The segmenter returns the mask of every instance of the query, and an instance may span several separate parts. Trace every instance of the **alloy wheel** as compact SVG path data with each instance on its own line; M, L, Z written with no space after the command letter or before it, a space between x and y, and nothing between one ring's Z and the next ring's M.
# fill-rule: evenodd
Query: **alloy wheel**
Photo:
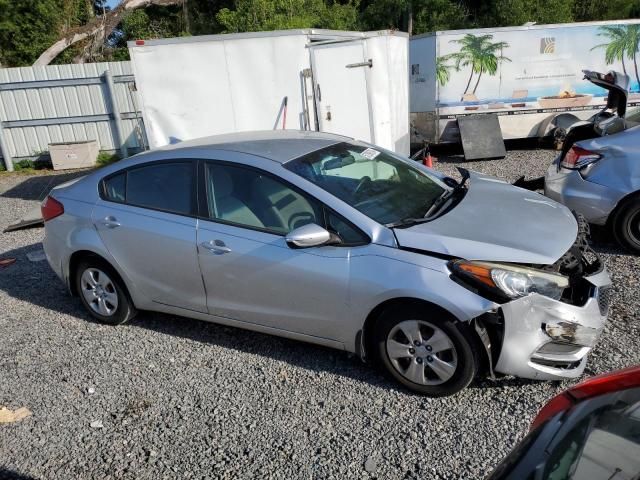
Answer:
M88 306L96 313L102 316L108 317L114 314L118 307L118 294L116 290L115 285L108 275L98 268L87 268L82 274L80 284L81 288L81 292Z
M422 320L405 320L394 326L390 331L386 340L386 351L393 367L404 377L410 381L422 385L440 385L453 377L457 369L458 363L458 356L452 339L441 329L429 322Z

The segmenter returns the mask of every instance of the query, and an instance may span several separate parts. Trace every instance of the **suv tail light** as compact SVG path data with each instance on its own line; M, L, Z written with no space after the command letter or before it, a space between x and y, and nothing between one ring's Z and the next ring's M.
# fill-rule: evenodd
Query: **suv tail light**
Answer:
M601 155L595 152L574 145L569 150L564 157L561 163L561 166L568 169L579 169L597 161L601 158Z
M47 196L45 200L41 206L41 213L43 218L45 222L57 217L64 213L64 207L62 203L50 196Z
M613 373L596 376L585 381L561 393L549 401L540 411L532 423L531 430L533 430L560 412L568 410L574 405L579 402L593 397L627 389L640 387L640 365L617 371Z

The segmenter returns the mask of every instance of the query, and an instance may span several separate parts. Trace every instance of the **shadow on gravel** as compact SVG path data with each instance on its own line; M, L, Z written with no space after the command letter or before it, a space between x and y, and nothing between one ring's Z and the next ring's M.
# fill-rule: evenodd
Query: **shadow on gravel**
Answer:
M13 470L7 469L0 466L0 479L5 480L36 480L36 478L28 475L21 474Z
M37 174L26 176L16 185L0 195L0 197L15 198L26 200L43 200L44 198L52 188L60 184L84 175L92 171L87 169L77 171L54 174Z
M142 328L164 334L275 359L310 371L327 372L370 384L379 388L411 394L396 383L388 380L371 367L363 364L357 356L324 347L207 322L153 312L142 312L128 324L112 328ZM70 297L65 287L50 268L46 261L30 262L25 254L42 248L39 243L5 252L0 257L16 257L16 262L10 266L0 270L0 291L15 299L93 323L97 323L84 309L78 299ZM538 382L508 377L496 380L477 379L470 388L487 390L526 385ZM606 249L610 252L608 245L597 249ZM14 309L20 309L20 305L16 304Z
M337 350L287 339L198 320L153 312L142 312L129 323L112 328L142 328L164 334L271 358L305 369L318 372L327 372L361 381L386 390L396 390L406 392L370 367L362 363L358 357ZM1 253L2 258L9 257L16 258L16 262L10 266L0 270L0 291L14 299L92 323L98 323L84 309L79 299L71 297L63 284L51 269L46 261L30 262L25 254L42 248L42 244L38 243ZM12 313L16 316L22 316L20 304L14 303Z

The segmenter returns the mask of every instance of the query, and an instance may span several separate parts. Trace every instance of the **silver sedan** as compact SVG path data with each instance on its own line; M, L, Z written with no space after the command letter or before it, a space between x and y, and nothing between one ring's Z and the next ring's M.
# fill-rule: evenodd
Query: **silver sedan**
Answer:
M545 177L545 195L562 203L585 216L590 223L609 226L620 244L636 254L640 254L640 125L615 134L577 142L563 155L559 156L549 168Z
M459 182L382 149L344 137L318 133L282 131L242 133L187 142L139 155L96 171L83 178L54 189L42 205L46 234L44 245L50 266L97 320L112 324L124 323L142 309L170 313L297 339L353 352L375 364L407 388L426 395L450 395L467 386L478 373L508 374L537 379L559 379L579 376L607 318L609 277L596 256L588 254L586 223L557 202L490 177L463 171Z

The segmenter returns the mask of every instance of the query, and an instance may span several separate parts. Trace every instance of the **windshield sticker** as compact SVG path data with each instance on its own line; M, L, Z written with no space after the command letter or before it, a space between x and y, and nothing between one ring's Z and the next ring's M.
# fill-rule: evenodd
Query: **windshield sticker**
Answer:
M365 149L360 155L370 160L374 159L376 157L381 153L377 150L370 148Z

